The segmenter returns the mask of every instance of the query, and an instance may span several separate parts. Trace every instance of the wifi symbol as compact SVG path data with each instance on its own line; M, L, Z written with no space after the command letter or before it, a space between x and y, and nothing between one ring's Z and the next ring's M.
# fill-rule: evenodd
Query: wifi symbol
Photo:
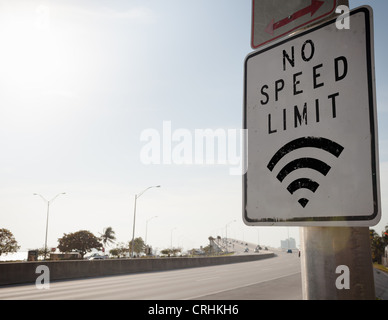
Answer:
M279 161L287 154L298 149L305 148L314 148L321 149L330 153L338 158L344 149L341 145L331 140L320 137L302 137L304 138L299 138L288 143L278 150L269 162L267 166L270 171L272 172ZM327 175L331 168L329 165L322 161L314 158L305 157L294 160L285 165L279 172L276 178L281 182L292 172L298 169L305 168L309 168L320 172L323 176ZM292 194L296 191L303 188L308 189L315 193L319 186L317 182L307 178L301 178L295 180L288 185L287 190ZM309 201L309 200L305 198L298 199L298 201L304 209Z

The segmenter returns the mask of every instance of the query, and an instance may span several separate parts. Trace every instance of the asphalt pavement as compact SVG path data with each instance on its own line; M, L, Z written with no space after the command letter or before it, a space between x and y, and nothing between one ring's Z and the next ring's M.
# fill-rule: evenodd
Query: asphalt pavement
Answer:
M302 300L302 292L301 269L298 253L286 253L269 248L258 253L253 253L256 245L244 242L231 242L229 249L237 254L260 254L275 251L275 257L257 261L205 267L174 270L159 272L152 272L83 279L51 282L49 289L38 289L34 284L5 286L0 288L0 300L42 299L47 300L53 299L60 300L165 300ZM375 270L375 279L376 295L379 299L388 300L388 274L381 271Z
M38 289L34 284L9 286L0 288L0 299L29 299L42 299L46 300L53 299L63 300L67 299L130 300L182 300L205 299L228 299L239 300L262 299L302 299L300 265L300 261L297 254L285 254L281 253L276 257L257 261L206 267L194 268L157 272L153 272L65 281L57 281L50 283L49 289Z

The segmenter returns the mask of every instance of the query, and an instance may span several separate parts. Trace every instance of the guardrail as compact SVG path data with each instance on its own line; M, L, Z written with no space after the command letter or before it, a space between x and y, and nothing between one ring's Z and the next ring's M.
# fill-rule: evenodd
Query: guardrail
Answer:
M48 266L50 281L83 278L136 273L161 271L178 269L199 267L226 264L253 261L274 257L275 253L266 253L267 254L211 257L200 257L190 258L186 257L174 258L149 258L127 259L89 260L53 261L21 262L0 263L0 285L5 285L27 283L34 283L40 274L36 272L38 266L43 265Z

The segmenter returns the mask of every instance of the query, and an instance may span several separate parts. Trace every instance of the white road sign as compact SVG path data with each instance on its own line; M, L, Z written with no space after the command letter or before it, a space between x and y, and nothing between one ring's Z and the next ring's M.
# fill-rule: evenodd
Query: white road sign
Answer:
M335 14L335 10L339 4L343 4L347 5L349 1L339 0L253 0L252 5L252 30L251 47L255 49L269 42L279 38L302 27L321 20L331 15Z
M373 13L370 7L364 6L350 12L350 29L337 29L335 19L265 47L248 55L245 62L244 113L244 128L248 130L248 170L243 178L243 221L249 225L325 226L373 226L380 220L380 199L374 67L373 36Z

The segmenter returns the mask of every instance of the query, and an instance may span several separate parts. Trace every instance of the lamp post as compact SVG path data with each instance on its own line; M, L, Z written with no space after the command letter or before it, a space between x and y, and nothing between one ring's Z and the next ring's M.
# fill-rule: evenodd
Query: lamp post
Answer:
M133 229L132 241L131 250L131 257L133 257L134 247L134 241L135 229L136 211L136 207L137 199L148 190L152 188L158 188L161 186L159 185L157 186L151 186L147 188L138 194L135 194L134 211Z
M228 244L227 229L228 225L234 222L236 222L236 220L231 220L233 221L228 222L225 227L226 229L226 250L228 253Z
M43 201L47 203L47 210L46 225L45 242L45 250L44 255L45 253L45 259L47 255L47 245L48 227L49 213L50 203L51 203L59 196L63 194L67 194L64 192L58 194L50 200L45 199L41 194L35 193L32 195L37 195L41 197L43 200Z

